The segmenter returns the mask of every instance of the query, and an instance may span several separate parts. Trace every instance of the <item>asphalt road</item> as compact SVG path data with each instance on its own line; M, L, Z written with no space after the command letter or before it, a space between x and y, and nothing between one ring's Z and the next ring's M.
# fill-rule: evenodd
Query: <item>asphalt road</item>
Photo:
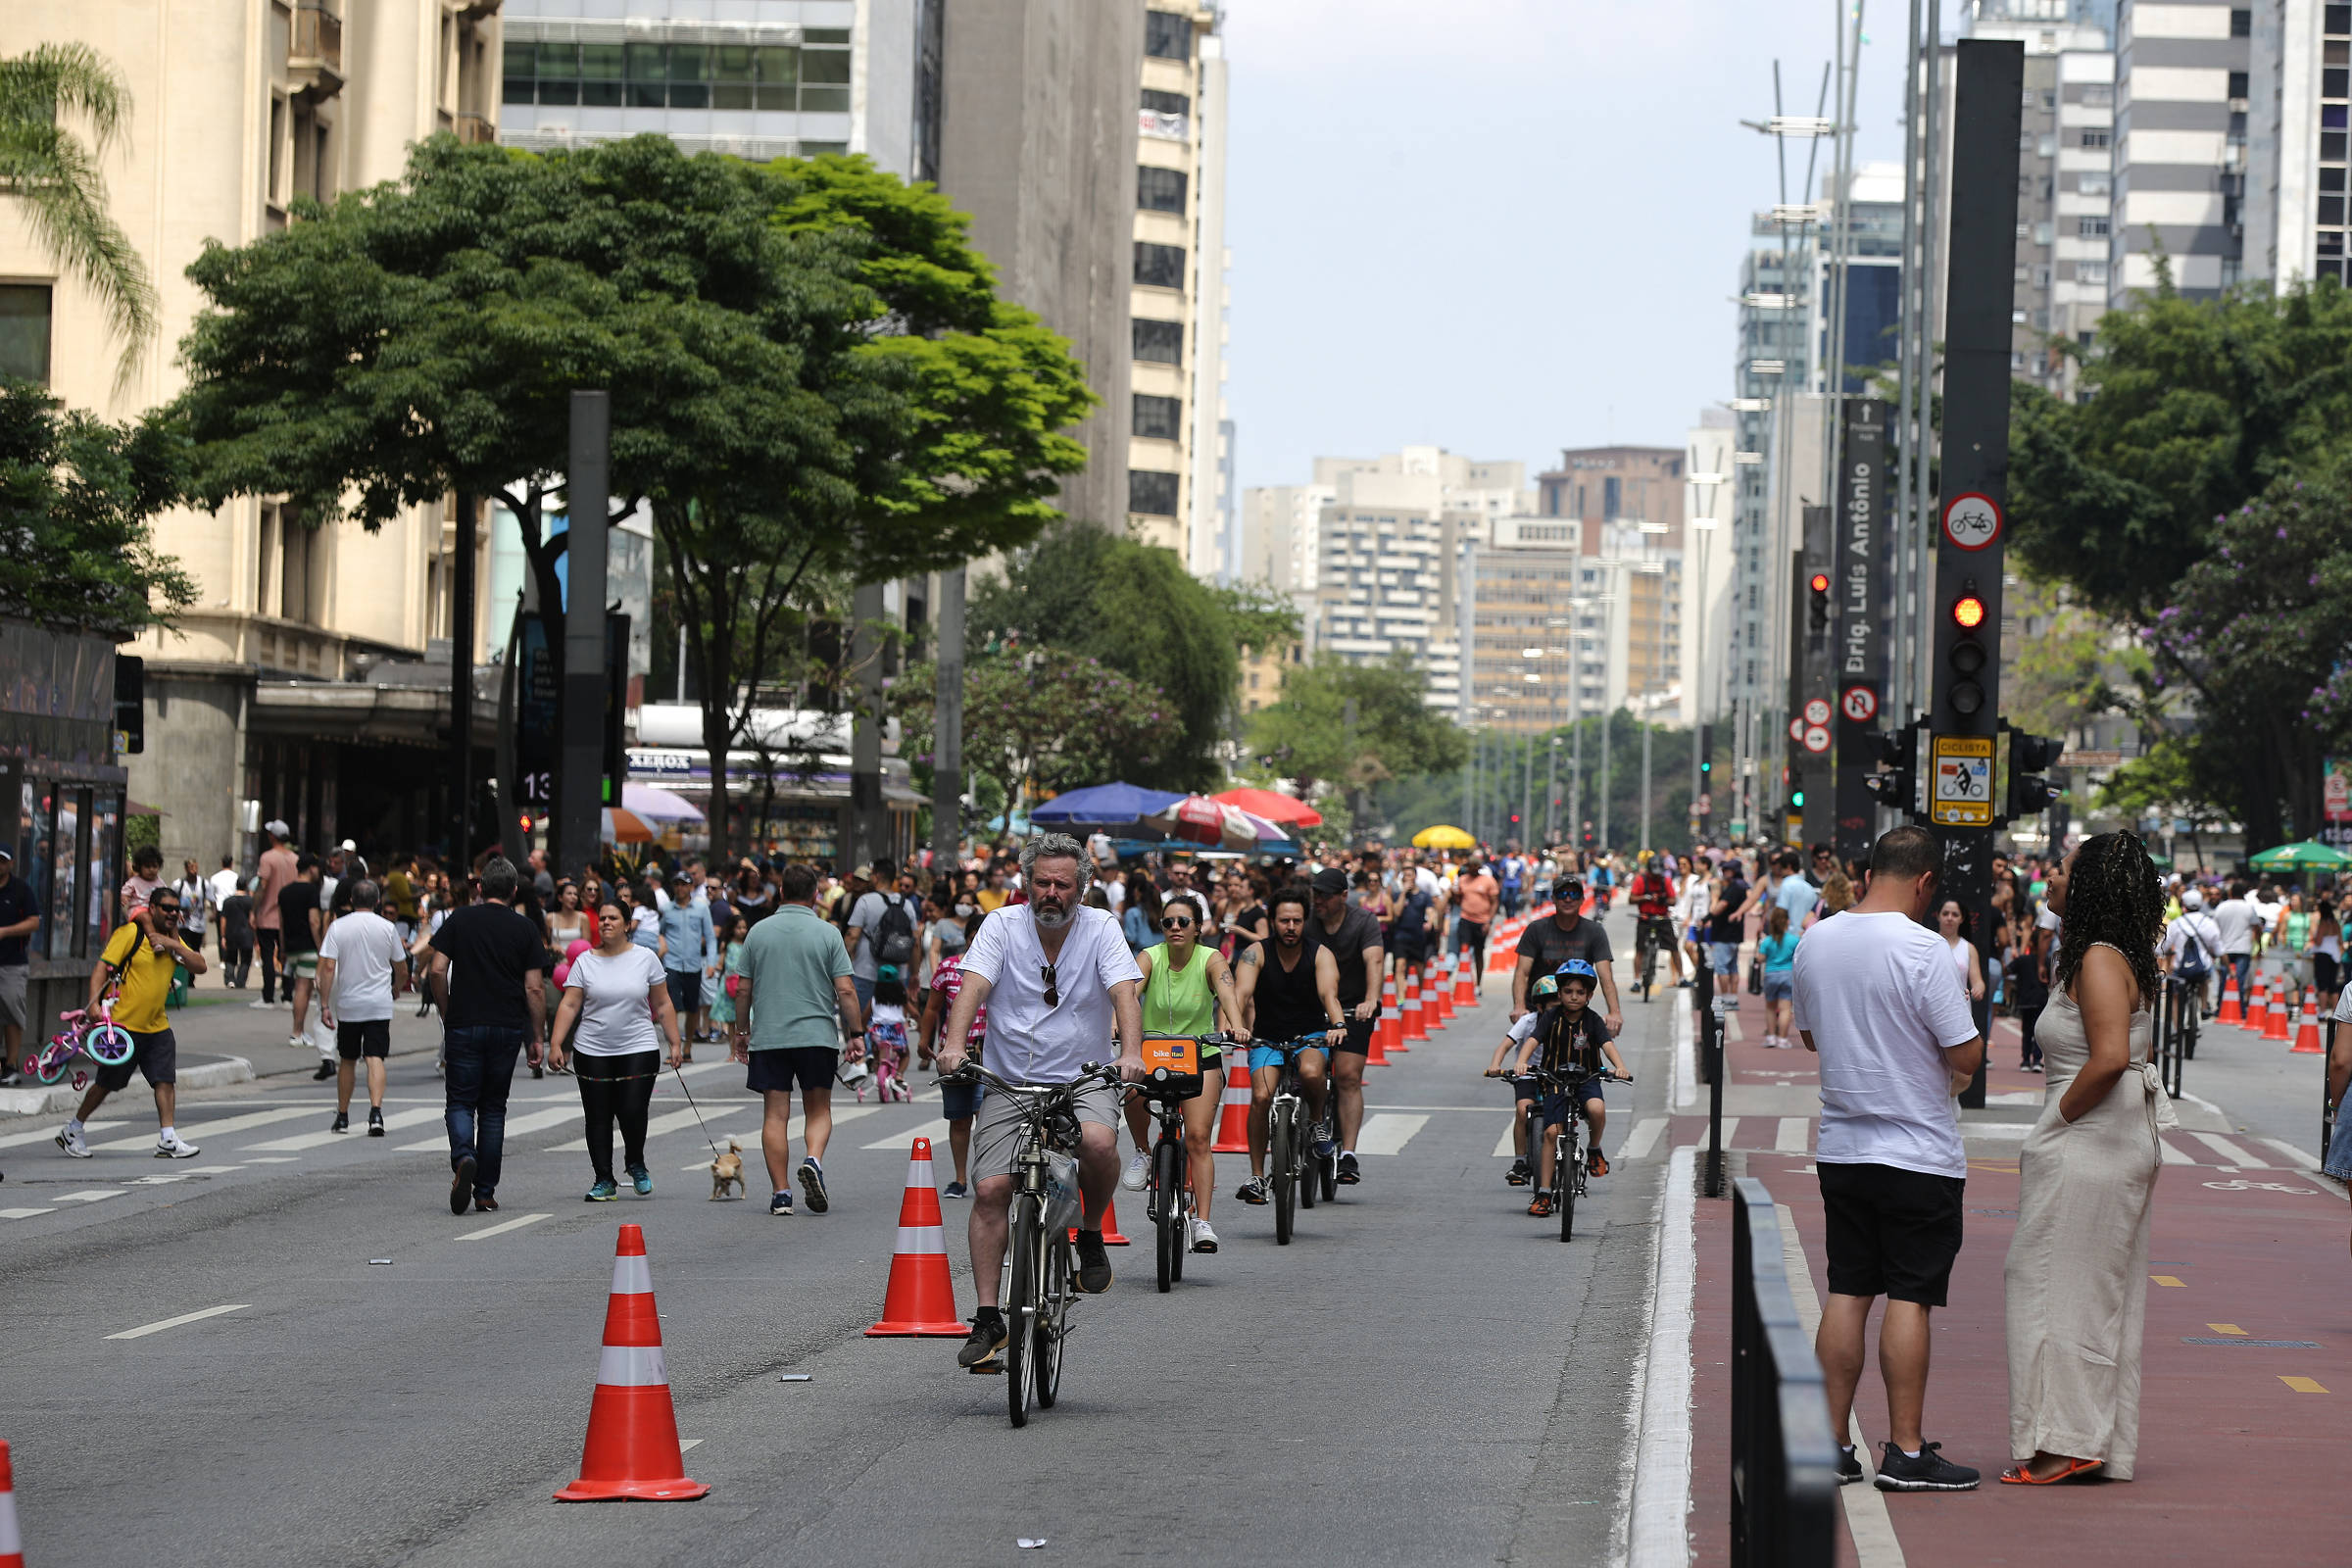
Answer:
M656 1102L655 1198L591 1206L570 1081L517 1082L499 1216L450 1217L438 1084L424 1056L394 1060L388 1139L328 1136L332 1086L275 1079L183 1102L179 1124L205 1154L184 1164L152 1160L153 1111L142 1094L118 1097L94 1160L70 1162L50 1146L51 1122L0 1124L0 1318L11 1330L0 1402L27 1555L41 1564L622 1562L941 1564L1010 1562L1597 1562L1619 1548L1666 1151L1659 1117L1673 1082L1669 1000L1629 1004L1625 1051L1640 1082L1613 1095L1608 1151L1638 1146L1589 1197L1570 1246L1502 1183L1506 1101L1479 1072L1503 1022L1508 990L1497 980L1485 1005L1372 1077L1367 1098L1395 1154L1365 1154L1365 1183L1302 1216L1293 1248L1273 1245L1270 1212L1232 1201L1247 1161L1221 1156L1215 1216L1226 1245L1158 1296L1137 1198L1113 1291L1077 1308L1060 1405L1009 1430L1001 1381L958 1371L951 1340L866 1340L881 1303L911 1138L937 1105L870 1107L840 1125L827 1159L833 1211L770 1220L760 1201L709 1202L703 1140L672 1079ZM693 1504L558 1505L548 1495L577 1472L618 1223L644 1225L689 1473L714 1489ZM689 1078L717 1134L757 1130L738 1069L718 1063ZM946 1204L959 1310L971 1309L959 1203ZM220 1306L234 1308L125 1340L108 1337Z

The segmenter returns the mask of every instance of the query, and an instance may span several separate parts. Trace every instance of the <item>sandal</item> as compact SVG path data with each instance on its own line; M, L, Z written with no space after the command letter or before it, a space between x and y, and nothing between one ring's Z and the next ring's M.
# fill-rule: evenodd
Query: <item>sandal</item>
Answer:
M2049 1486L2069 1482L2104 1468L2104 1459L2070 1459L2064 1469L2045 1477L2034 1476L2026 1466L2012 1467L2004 1471L1999 1478L2001 1484L2033 1486Z

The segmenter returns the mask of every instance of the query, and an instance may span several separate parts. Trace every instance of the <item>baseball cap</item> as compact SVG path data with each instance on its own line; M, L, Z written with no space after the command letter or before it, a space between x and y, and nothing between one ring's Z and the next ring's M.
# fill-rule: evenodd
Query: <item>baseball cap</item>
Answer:
M1327 867L1316 873L1311 885L1317 896L1331 896L1344 894L1348 890L1349 882L1345 872L1335 867Z
M852 870L851 875L853 879L872 880L873 868L870 863L860 863Z
M12 850L4 845L0 845L0 861L5 861L13 863L15 858Z
M282 839L290 838L290 828L284 820L274 818L263 824L264 831L274 837Z
M2198 911L2204 907L2204 899L2201 893L2192 888L2181 892L2180 900L2183 911Z

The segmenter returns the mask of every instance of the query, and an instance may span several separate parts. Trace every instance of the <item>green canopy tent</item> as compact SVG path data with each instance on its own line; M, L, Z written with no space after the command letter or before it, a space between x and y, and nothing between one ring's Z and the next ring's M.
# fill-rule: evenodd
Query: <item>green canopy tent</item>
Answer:
M2301 841L2268 850L2250 858L2249 865L2263 872L2336 870L2352 865L2352 855L2316 841Z

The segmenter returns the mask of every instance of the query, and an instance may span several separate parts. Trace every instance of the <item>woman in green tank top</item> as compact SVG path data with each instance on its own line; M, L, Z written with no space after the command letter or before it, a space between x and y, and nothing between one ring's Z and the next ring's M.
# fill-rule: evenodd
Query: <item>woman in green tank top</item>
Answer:
M1163 906L1160 924L1163 941L1136 955L1145 980L1141 999L1145 1034L1200 1036L1214 1031L1221 1016L1225 1032L1246 1040L1240 1004L1230 968L1218 951L1200 945L1197 906L1189 900L1170 899ZM1189 1180L1196 1207L1190 1250L1200 1252L1216 1252L1219 1242L1206 1221L1214 1187L1212 1143L1224 1077L1221 1052L1212 1047L1201 1049L1202 1093L1183 1103ZM1126 1114L1136 1150L1121 1180L1127 1191L1141 1191L1149 1183L1151 1115L1143 1098L1130 1095Z

